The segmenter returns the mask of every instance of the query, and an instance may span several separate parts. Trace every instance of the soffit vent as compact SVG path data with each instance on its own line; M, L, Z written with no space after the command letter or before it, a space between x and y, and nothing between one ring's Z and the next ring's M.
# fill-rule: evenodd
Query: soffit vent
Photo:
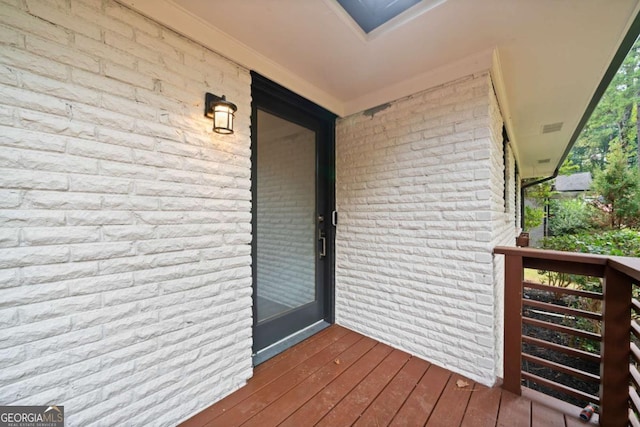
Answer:
M550 163L551 159L549 158L545 158L547 159L542 159L538 160L538 164L543 164Z
M557 122L555 123L554 123L543 125L542 129L542 133L545 134L550 133L557 132L561 130L563 126L563 122Z

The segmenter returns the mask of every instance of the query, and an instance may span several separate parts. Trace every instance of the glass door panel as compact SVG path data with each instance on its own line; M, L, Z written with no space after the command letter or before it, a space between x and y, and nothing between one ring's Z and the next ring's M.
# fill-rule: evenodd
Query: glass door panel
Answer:
M317 240L316 189L316 135L314 131L259 109L258 116L256 183L256 249L255 253L257 290L256 309L258 323L274 318L316 300L316 244Z

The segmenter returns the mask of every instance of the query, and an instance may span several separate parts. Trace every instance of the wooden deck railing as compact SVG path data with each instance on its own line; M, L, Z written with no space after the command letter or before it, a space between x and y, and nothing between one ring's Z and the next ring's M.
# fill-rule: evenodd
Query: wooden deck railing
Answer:
M581 400L598 404L600 408L600 425L605 426L640 426L639 416L640 412L640 374L638 370L640 359L640 349L636 343L640 341L640 327L635 319L640 317L640 303L632 297L633 285L640 285L640 258L612 257L524 248L496 247L493 253L505 255L504 381L502 387L520 396L524 380ZM602 292L590 292L572 288L549 286L523 280L526 268L546 271L602 278ZM523 369L523 361L547 368L555 372L575 377L585 382L600 384L597 395L530 373ZM600 364L599 375L523 352L523 344L544 349ZM588 306L602 309L594 310L558 305L523 297L524 289L546 292L556 295L568 295L584 301L593 301ZM593 325L598 325L596 332L574 327L558 322L538 319L523 315L523 311L541 313L538 317L553 316L557 318L587 319ZM572 338L567 343L561 344L523 334L523 327L551 330ZM595 350L599 345L599 352L587 351L578 345L570 345L578 340L593 342Z

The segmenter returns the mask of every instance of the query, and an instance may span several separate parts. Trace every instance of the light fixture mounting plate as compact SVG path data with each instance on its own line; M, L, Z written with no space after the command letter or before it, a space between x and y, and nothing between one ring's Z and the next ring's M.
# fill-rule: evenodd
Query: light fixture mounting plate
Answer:
M208 92L206 92L205 95L205 100L204 113L205 117L213 118L213 112L212 103L224 100L226 101L225 96L221 97Z

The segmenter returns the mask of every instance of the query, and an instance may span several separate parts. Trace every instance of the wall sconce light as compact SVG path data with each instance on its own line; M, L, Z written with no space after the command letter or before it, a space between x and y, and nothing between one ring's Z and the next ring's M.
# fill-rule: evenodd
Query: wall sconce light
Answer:
M236 105L226 100L225 96L220 97L210 93L206 93L205 98L205 116L213 119L213 131L222 134L231 134L234 132L233 125L234 114L237 110Z

